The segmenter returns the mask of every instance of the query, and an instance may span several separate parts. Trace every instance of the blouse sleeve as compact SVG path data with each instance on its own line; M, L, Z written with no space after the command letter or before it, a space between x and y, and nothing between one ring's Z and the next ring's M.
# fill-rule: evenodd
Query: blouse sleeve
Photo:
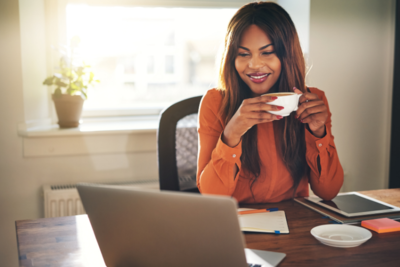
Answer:
M309 130L305 129L306 145L306 159L311 169L309 181L311 186L311 188L316 195L325 200L330 200L337 195L343 183L343 170L339 160L334 142L334 138L331 133L332 124L331 123L331 113L329 109L328 103L324 93L321 90L322 95L322 99L325 103L328 109L328 118L325 124L326 128L326 134L324 137L320 138L315 137ZM318 168L318 156L320 163L320 172Z
M241 141L236 147L232 148L222 142L221 137L224 128L222 120L218 117L218 111L220 104L215 93L220 94L215 90L211 90L206 93L201 102L199 110L199 125L198 129L199 137L199 151L198 158L197 181L197 185L201 193L212 194L233 195L237 182L237 178L239 171L234 176L235 164L240 171L241 163L240 159L242 152L242 146Z

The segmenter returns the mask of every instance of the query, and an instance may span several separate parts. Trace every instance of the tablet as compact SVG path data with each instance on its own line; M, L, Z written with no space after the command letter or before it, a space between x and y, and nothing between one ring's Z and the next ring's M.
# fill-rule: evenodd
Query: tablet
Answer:
M335 198L330 201L325 201L315 196L311 197L305 197L305 199L326 208L345 216L350 217L370 215L395 212L400 212L400 208L377 200L355 192L350 192L348 193L344 193L338 194Z

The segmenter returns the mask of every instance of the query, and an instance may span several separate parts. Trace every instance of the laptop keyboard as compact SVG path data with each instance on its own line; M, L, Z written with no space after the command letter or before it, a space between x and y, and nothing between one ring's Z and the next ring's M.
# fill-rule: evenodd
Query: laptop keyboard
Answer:
M262 267L262 265L258 264L254 264L248 263L248 267Z

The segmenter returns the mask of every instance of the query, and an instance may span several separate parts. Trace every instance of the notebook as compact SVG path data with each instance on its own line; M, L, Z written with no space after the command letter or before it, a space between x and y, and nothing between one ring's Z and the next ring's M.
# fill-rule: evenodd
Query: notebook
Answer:
M282 253L258 250L245 249L244 237L240 229L237 212L237 203L233 198L220 196L205 196L200 194L164 191L146 191L118 186L107 186L79 184L77 188L91 224L105 262L108 267L119 266L139 266L143 267L158 266L190 267L221 266L241 267L252 266L265 267L276 266L287 255Z
M247 232L258 232L267 233L284 234L288 234L289 230L285 214L285 212L281 210L276 211L238 215L240 227L242 231ZM245 208L241 208L237 210L240 211L254 210L256 209Z

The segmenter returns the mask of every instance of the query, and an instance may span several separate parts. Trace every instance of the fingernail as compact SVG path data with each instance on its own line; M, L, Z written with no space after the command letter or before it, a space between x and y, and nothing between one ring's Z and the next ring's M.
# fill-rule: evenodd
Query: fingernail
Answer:
M299 120L303 123L305 122L303 120Z
M296 91L294 90L298 88L294 87L293 87L293 91Z
M295 118L298 119L298 115L296 113Z
M280 110L281 110L285 108L282 106L277 106L277 109Z
M282 119L283 117L284 116L277 115L277 116L278 119Z
M276 100L278 98L276 96L272 96L271 99L272 100Z

